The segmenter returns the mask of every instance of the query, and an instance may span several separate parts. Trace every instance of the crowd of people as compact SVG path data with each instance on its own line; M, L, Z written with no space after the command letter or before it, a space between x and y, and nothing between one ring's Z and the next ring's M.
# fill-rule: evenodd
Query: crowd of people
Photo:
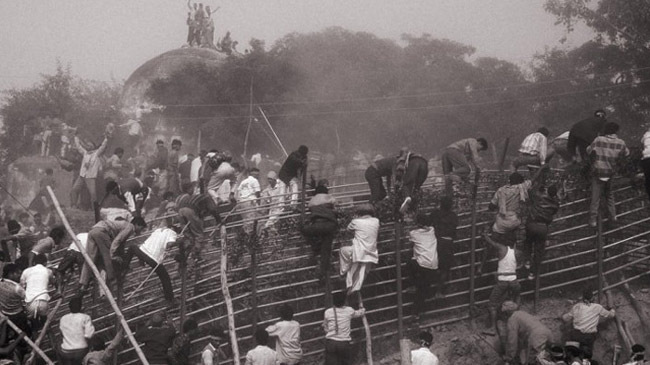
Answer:
M128 146L115 148L110 158L103 157L117 127L109 124L99 145L72 137L71 146L80 155L71 192L71 205L78 208L84 190L95 212L95 224L76 236L56 268L47 268L49 256L66 241L66 231L56 224L46 186L55 187L51 170L47 170L39 193L31 206L39 208L32 218L27 212L7 221L8 236L2 238L3 278L0 282L0 311L22 330L2 332L0 358L22 358L28 350L19 344L22 336L34 336L47 318L52 290L59 297L76 267L79 272L79 291L69 302L70 313L62 317L59 326L63 339L58 352L63 364L105 364L124 337L120 330L108 346L95 336L91 317L82 312L82 299L92 283L91 263L85 262L80 250L87 252L93 265L102 269L111 290L118 290L127 275L134 255L157 273L169 309L177 307L170 276L163 263L172 244L179 248L175 260L184 264L192 256L199 268L208 224L217 229L226 215L237 214L242 218L242 231L247 234L272 233L281 216L298 210L310 150L304 145L289 154L279 169L260 170L255 162L239 164L228 151L211 150L182 156L183 141L173 138L170 150L158 139L154 156L127 169L121 164L125 154L137 155L141 135L140 118L147 110L141 107L139 117L120 126L129 129ZM570 131L549 142L549 130L543 127L525 137L512 164L508 183L497 190L488 208L495 213L495 221L484 234L484 241L498 257L497 279L490 297L488 334L498 334L505 345L505 363L543 364L590 364L598 319L615 317L615 312L594 302L591 288L564 318L572 327L564 347L557 346L549 330L534 316L520 309L519 267L523 265L526 278L531 280L540 274L549 226L559 209L558 186L546 184L545 177L551 158L557 155L566 160L582 160L592 167L589 225L596 225L601 195L605 195L609 224L617 221L611 186L617 161L630 153L623 141L617 137L618 125L605 119L605 113L599 109L593 118L577 123ZM446 188L437 209L429 212L418 211L418 193L428 173L427 160L404 147L394 156L377 158L364 173L370 189L370 202L358 205L347 227L354 237L342 245L338 260L343 290L333 292L332 307L324 311L325 357L327 364L350 364L353 357L350 333L351 320L366 315L363 306L355 309L347 305L350 295L361 290L368 274L378 262L378 235L382 223L377 217L377 207L390 197L395 197L395 218L412 217L414 224L408 235L414 251L407 267L412 286L404 291L414 294L414 319L427 312L427 300L444 298L454 258L458 217L454 212L453 192L467 186L472 172L481 173L481 153L489 147L485 138L466 138L451 144L441 152ZM310 181L309 201L304 201L310 212L300 230L320 261L320 280L329 280L333 242L341 224L336 198L330 193L327 180ZM145 344L144 353L151 363L187 364L192 339L198 331L197 321L189 317L178 330L162 313L156 313L135 333L138 341ZM296 364L301 361L300 326L293 318L293 309L285 304L279 309L281 321L254 334L257 346L246 354L247 364ZM432 334L425 331L418 336L421 347L412 352L413 364L437 364L438 359L430 350ZM202 364L213 364L219 356L219 332L202 352ZM145 213L153 210L151 202L157 200L156 224L141 243L130 240L146 230ZM518 228L525 226L524 264L519 266L515 252ZM530 180L517 172L522 165L531 169ZM277 338L275 351L268 347L269 336ZM642 360L643 352L637 345L634 356ZM650 151L650 138L644 137L645 151ZM484 256L478 270L483 270L488 254ZM267 176L264 190L259 175Z

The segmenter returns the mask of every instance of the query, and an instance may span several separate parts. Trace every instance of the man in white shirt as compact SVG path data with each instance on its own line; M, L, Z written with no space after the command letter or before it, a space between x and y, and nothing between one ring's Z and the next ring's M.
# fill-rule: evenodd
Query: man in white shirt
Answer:
M430 347L432 343L433 337L431 333L424 331L418 335L418 339L420 344L419 348L411 351L411 365L438 365L439 361L437 356L431 352Z
M27 315L37 323L47 315L49 299L50 299L48 288L53 278L52 270L46 267L47 263L47 257L43 254L37 254L33 260L34 266L28 268L24 270L21 276L20 283L25 289L25 299Z
M347 275L346 280L346 286L349 294L353 292L361 290L366 275L370 270L373 264L377 264L378 258L377 241L380 223L378 219L374 216L374 207L369 204L363 204L357 208L356 216L347 227L349 231L354 231L354 237L351 246L345 246L340 248L340 276Z
M276 338L276 352L278 364L283 365L294 365L299 364L303 354L300 341L300 325L297 321L293 320L293 308L287 304L280 306L280 315L282 320L266 328L269 335Z
M268 341L269 335L264 328L259 328L255 333L255 338L257 345L254 349L250 350L246 355L246 360L245 365L276 365L276 352L269 347L268 346Z
M269 207L268 219L263 227L266 229L272 228L279 218L283 211L284 202L286 201L284 184L280 184L277 177L277 173L274 171L268 171L267 178L268 185L262 192L263 201L262 201L263 205Z
M79 177L75 181L71 189L71 196L72 206L78 208L80 203L79 196L84 186L88 189L94 209L97 200L96 182L101 166L101 160L100 158L108 145L108 134L98 148L92 141L86 149L80 143L78 138L75 138L76 148L83 156Z
M91 338L95 331L91 317L86 314L81 312L82 308L82 296L74 296L69 303L70 313L61 317L59 326L62 336L62 343L60 347L60 354L65 364L69 363L74 364L81 364L81 362L88 351L88 345L87 341Z
M158 276L162 285L165 298L169 305L173 305L174 296L170 277L163 263L165 252L169 244L175 243L178 237L177 232L168 227L162 227L153 231L149 237L140 246L131 246L124 257L124 267L122 275L126 275L129 270L131 260L134 255L151 267Z
M258 198L261 196L261 190L258 178L259 178L259 170L256 168L252 168L249 174L249 170L245 169L242 171L243 179L239 184L235 195L238 203L237 206L243 221L243 228L246 233L250 234L253 230L257 213L256 209L259 204Z
M323 328L326 333L325 364L350 364L353 357L350 332L351 332L351 319L361 317L365 314L365 310L362 306L357 310L345 305L346 293L341 291L333 294L333 307L325 310L324 315Z
M593 288L587 287L583 292L581 301L575 304L570 311L562 316L563 320L572 324L572 329L569 335L569 340L579 342L581 346L585 346L593 350L593 345L597 336L597 328L600 318L614 318L616 314L614 309L609 310L597 303L593 303Z
M415 293L414 308L416 315L416 319L425 309L425 300L430 296L430 285L435 279L438 267L437 242L434 228L428 224L426 215L421 213L416 216L417 228L409 232L410 240L413 245L413 259L409 261L408 268L416 290Z

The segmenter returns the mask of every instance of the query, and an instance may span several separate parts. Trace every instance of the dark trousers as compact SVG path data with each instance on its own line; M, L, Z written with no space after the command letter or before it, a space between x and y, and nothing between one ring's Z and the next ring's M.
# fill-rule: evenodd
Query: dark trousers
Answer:
M526 236L523 249L525 258L531 261L531 272L537 274L541 264L545 251L546 240L548 233L548 226L546 223L536 222L530 222L526 224Z
M647 159L642 159L640 163L645 177L645 189L648 196L650 199L650 158L645 158Z
M576 329L572 328L569 334L569 341L574 341L578 342L583 346L587 347L593 350L593 346L597 336L597 333L583 333Z
M72 250L67 250L57 268L57 270L61 275L65 275L69 271L74 270L74 266L81 268L84 263L83 255L80 252Z
M302 229L302 233L310 244L312 248L314 255L320 255L320 269L323 276L328 275L331 262L332 243L336 234L338 231L338 223L324 219L316 219L305 225Z
M83 348L85 349L71 350L69 351L61 349L59 350L59 354L63 365L81 365L84 358L88 352L88 348Z
M587 160L587 155L586 148L590 145L591 141L588 142L576 137L572 134L569 134L568 142L567 143L567 147L568 151L571 156L576 156L576 147L580 156L583 161Z
M325 365L348 365L352 364L353 351L351 343L348 341L337 341L326 339L325 354Z
M414 309L416 314L419 314L425 311L425 300L431 296L431 283L437 278L437 270L430 269L421 267L416 260L410 260L407 267L416 289L414 304Z
M157 275L162 285L164 296L167 301L172 301L174 297L173 290L170 277L163 264L159 264L144 252L137 246L131 246L127 251L124 257L124 273L128 272L131 260L134 255L151 267Z
M376 202L380 201L386 197L387 193L383 183L382 177L374 166L371 166L366 169L365 174L365 178L368 183L370 190L371 198L371 202Z

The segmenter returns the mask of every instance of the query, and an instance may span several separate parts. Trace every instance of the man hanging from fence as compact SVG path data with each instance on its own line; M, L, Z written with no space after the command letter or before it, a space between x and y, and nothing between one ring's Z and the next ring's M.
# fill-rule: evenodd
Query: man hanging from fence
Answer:
M439 265L439 261L437 251L437 240L434 228L430 224L428 217L424 213L419 213L416 217L416 229L410 231L409 238L413 246L413 256L407 265L412 280L415 286L415 298L414 302L415 316L417 321L421 313L425 311L425 301L430 295L430 285L439 275L438 269ZM436 291L440 290L439 286Z
M337 215L335 210L336 200L329 192L328 188L324 185L318 185L315 190L316 195L312 197L308 204L310 214L305 226L301 228L301 232L310 244L315 257L320 256L320 271L319 277L322 281L329 275L329 271L331 259L332 243L338 231Z
M511 169L512 172L516 172L520 166L526 166L530 165L539 167L546 163L547 151L548 144L547 139L549 132L546 127L541 127L534 133L528 135L521 144L519 150L519 156L512 162Z
M428 161L420 155L411 152L406 148L402 148L396 162L395 173L395 186L400 198L404 198L399 210L401 214L406 213L408 209L414 210L413 208L417 207L417 198L420 192L420 188L425 181L428 175Z
M121 268L122 262L123 246L130 237L137 235L146 227L146 223L142 217L136 217L130 222L122 220L118 221L101 221L93 226L88 234L87 249L87 253L94 262L104 268L106 272L106 281L110 282L116 277L115 272L114 263ZM91 270L88 264L84 264L80 277L81 291L83 292L87 291L91 276Z
M591 182L591 198L589 224L592 227L596 227L601 195L605 196L608 217L610 224L617 222L615 201L612 189L612 179L616 171L616 166L620 159L629 155L630 152L624 141L616 136L620 126L613 122L606 122L602 131L604 135L596 137L590 145L586 147L586 151L590 156L592 177Z
M521 287L517 279L517 262L514 247L515 242L511 240L506 240L503 242L498 242L493 239L486 233L484 233L485 240L492 248L496 250L498 259L497 276L497 281L490 294L488 306L490 317L489 331L493 331L497 331L496 323L498 310L505 301L509 299L519 304ZM494 332L488 332L489 334L494 335Z
M279 171L279 180L286 186L287 192L291 192L290 201L290 205L295 205L298 200L298 194L300 187L300 179L307 172L308 154L309 150L307 146L301 145L297 150L292 152L287 158Z
M446 284L448 281L451 268L454 267L455 241L457 236L458 216L453 210L453 199L449 196L443 196L440 200L440 208L432 211L429 216L431 223L434 228L437 241L437 251L439 264L438 287L437 295L443 297L446 292Z
M523 249L525 260L524 265L525 269L529 271L528 279L533 280L539 273L541 263L543 259L546 247L546 239L549 232L549 226L559 209L559 204L557 196L557 188L554 184L545 189L541 184L535 183L529 191L529 197L528 216L526 222L526 236Z
M177 257L177 262L186 262L190 252L194 252L195 261L200 261L200 253L202 250L202 239L204 236L204 218L209 215L215 219L215 230L219 228L221 221L218 208L212 197L206 194L191 195L193 188L192 184L185 184L183 188L184 192L176 200L174 209L178 212L178 217L181 227L188 225L185 231L185 236L189 242L183 240L179 244L179 253Z
M216 204L225 204L229 203L231 195L234 199L234 190L237 170L231 165L232 157L230 153L227 151L219 155L209 157L208 164L209 168L204 171L209 176L206 188L208 194L212 197ZM225 195L223 192L224 184L228 184Z
M341 276L346 275L346 286L348 294L355 292L360 290L366 277L372 266L378 262L378 257L377 242L380 224L378 219L373 215L375 211L372 205L368 204L363 204L357 208L355 216L347 227L349 230L354 232L354 236L351 246L345 246L340 248L340 272Z
M49 286L54 283L54 276L52 270L46 267L47 263L47 257L43 254L39 254L34 257L34 266L28 268L23 271L21 275L20 282L25 290L25 300L27 312L31 323L32 330L36 330L40 327L48 313L48 305L50 297L49 292Z
M75 242L72 242L59 263L56 269L55 273L57 277L57 287L60 291L63 287L63 283L68 272L73 271L75 266L81 270L84 264L84 258ZM85 251L87 246L88 233L78 233L75 237L80 244Z

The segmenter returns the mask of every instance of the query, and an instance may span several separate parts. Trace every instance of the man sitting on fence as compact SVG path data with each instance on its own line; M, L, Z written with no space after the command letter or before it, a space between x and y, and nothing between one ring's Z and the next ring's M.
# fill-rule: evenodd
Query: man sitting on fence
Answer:
M387 191L391 188L395 174L395 170L397 162L397 157L391 156L392 157L380 158L376 158L366 170L365 173L365 178L369 186L371 197L370 199L371 203L376 203L387 197ZM386 188L384 185L383 178L386 178Z
M380 223L378 219L374 217L374 209L372 205L368 204L363 204L357 208L356 217L354 217L348 226L348 230L354 231L354 237L351 246L345 246L340 248L340 276L346 275L346 286L348 294L361 289L367 273L370 271L372 265L378 262L377 242Z
M533 165L534 166L541 166L546 163L547 149L547 139L549 132L546 127L541 127L534 133L528 135L523 141L519 149L519 156L512 162L511 171L514 172L521 166Z
M488 306L490 317L490 323L489 330L497 330L496 324L497 316L497 311L508 298L519 304L521 287L518 281L516 272L517 264L514 247L514 241L507 240L503 243L497 242L485 233L484 234L485 241L497 251L498 260L497 277L497 281L490 295ZM495 334L490 332L489 334Z
M464 180L468 180L472 167L476 170L481 170L479 165L480 159L479 152L487 150L488 146L486 139L482 138L466 138L453 143L445 148L442 153L442 165L447 184L451 183L450 179L453 175Z
M575 304L570 311L562 316L563 321L572 323L572 328L568 336L569 340L578 342L582 345L587 347L593 350L593 345L597 336L597 328L600 318L611 318L615 317L616 313L614 309L607 309L597 303L593 303L593 293L594 291L592 287L587 287L583 292L581 301Z

